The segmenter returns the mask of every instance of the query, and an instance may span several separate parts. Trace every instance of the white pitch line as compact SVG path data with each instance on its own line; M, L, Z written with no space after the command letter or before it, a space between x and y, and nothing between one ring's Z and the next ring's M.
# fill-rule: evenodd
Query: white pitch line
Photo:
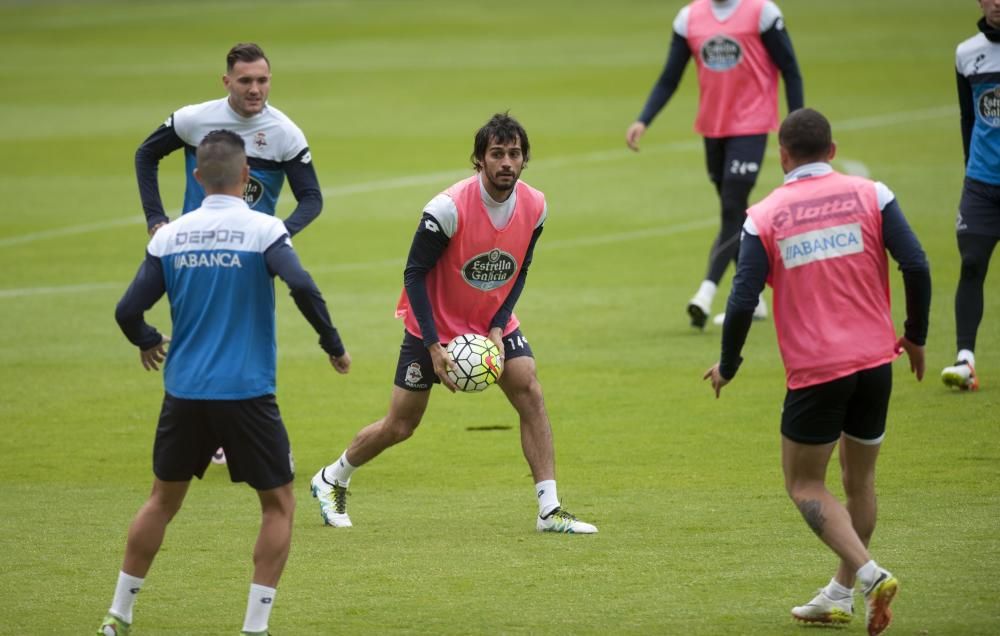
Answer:
M862 177L866 178L870 178L870 172L866 164L860 161L847 158L836 158L833 162L840 164L843 172L849 175Z
M125 284L118 282L106 282L104 283L90 283L62 286L34 287L24 288L0 289L0 299L25 297L29 296L55 294L76 293L96 291L110 289L119 289L124 291Z
M376 180L322 189L324 197L330 198L445 182L469 175L469 170L453 170ZM952 105L851 119L836 123L832 126L837 132L881 127L934 119L956 114L958 109ZM0 239L0 248L48 239L87 233L127 225L137 225L144 221L137 214L127 217L29 233ZM631 155L631 151L623 148L618 150L595 151L586 153L536 160L532 165L537 167L548 168L584 163L615 161ZM680 152L698 149L703 145L700 141L685 141L651 145L643 147L643 153ZM174 216L178 212L174 210L169 213Z
M106 229L128 225L138 225L144 222L137 214L129 217L97 222L81 225L46 230L15 236L0 239L0 247L4 247L33 242L40 240L48 239L100 231Z
M717 223L717 219L705 219L620 233L545 242L542 249L555 249L638 240L655 236L665 236L708 227ZM428 184L460 178L468 174L467 170L438 172L384 179L323 189L323 194L328 198ZM846 120L834 125L834 130L856 130L932 119L956 114L956 107L948 106ZM141 223L141 218L130 217L56 229L0 239L0 247L89 232L120 226ZM0 299L48 294L77 293L122 287L122 283L90 283L74 285L0 289ZM621 149L585 153L541 160L532 165L552 168L570 164L612 161L628 156L630 151ZM390 266L403 266L400 259L384 259L377 261L320 265L309 269L316 272L331 272L354 271ZM646 152L678 152L700 148L701 142L687 141L653 145L645 148ZM848 173L867 177L867 166L861 162L843 158L840 163Z
M541 243L541 247L545 250L560 249L616 243L672 235L716 225L718 221L713 218L611 234L556 240ZM127 283L117 282L106 282L60 286L52 286L0 289L0 300L41 295L79 293L111 289L124 290ZM312 273L345 272L375 269L383 267L403 267L404 263L402 259L395 258L370 261L321 265L306 268Z

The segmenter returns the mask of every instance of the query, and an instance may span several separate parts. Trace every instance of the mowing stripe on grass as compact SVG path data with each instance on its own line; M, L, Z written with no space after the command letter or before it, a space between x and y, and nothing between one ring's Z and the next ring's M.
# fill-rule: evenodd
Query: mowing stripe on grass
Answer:
M322 189L324 197L332 198L450 181L468 176L468 170L453 170L383 179ZM953 106L941 106L931 108L850 119L834 124L833 128L838 131L858 130L910 123L956 115L958 109ZM135 214L129 217L35 232L0 239L0 248L49 239L88 233L126 225L137 225L145 221ZM631 155L631 150L623 149L600 151L537 160L531 164L544 169L589 162L594 163L618 160ZM643 153L683 152L702 148L701 140L650 145L643 148ZM170 214L178 213L174 209Z

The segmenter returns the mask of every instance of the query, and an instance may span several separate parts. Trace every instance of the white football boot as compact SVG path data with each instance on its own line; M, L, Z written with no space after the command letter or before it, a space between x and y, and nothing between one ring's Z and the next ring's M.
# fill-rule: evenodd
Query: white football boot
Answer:
M898 580L887 570L880 569L878 578L864 591L866 614L866 623L869 636L877 636L883 633L889 626L892 620L892 612L890 608L890 604L899 590Z
M687 312L690 318L690 323L692 327L703 330L711 311L711 305L717 289L717 285L707 280L702 282L697 293L692 297L687 306Z
M946 367L942 370L941 377L944 384L950 387L955 387L963 391L976 391L979 387L979 382L974 369L971 363L965 360L959 360L954 365Z
M572 514L558 506L544 517L537 517L536 526L536 530L540 532L549 532L575 534L591 534L599 532L597 527L593 525L579 520Z
M339 485L339 483L330 484L323 476L323 468L311 479L311 493L319 502L321 514L325 525L341 528L352 527L352 523L346 511L347 487Z
M845 624L851 622L853 615L852 599L834 600L827 596L825 589L821 589L817 595L808 603L802 606L793 607L791 611L792 616L795 620L808 623L837 624Z

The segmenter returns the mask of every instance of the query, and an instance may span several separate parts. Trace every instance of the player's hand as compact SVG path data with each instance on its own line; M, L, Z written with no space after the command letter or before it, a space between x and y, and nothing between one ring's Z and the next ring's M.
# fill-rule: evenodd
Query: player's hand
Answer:
M924 346L920 346L913 343L904 336L897 341L896 349L898 353L905 351L908 356L911 371L915 374L917 380L921 381L924 375L926 363L925 358L925 350Z
M336 356L330 355L329 358L331 364L338 373L343 374L349 373L352 359L349 352L345 351L341 356Z
M451 356L441 344L436 343L429 347L429 352L431 356L435 373L446 388L453 393L459 390L457 386L447 374L447 370L452 369L457 370L457 366Z
M638 152L639 148L638 144L639 140L645 132L648 126L638 120L629 126L626 133L626 142L628 147L633 151Z
M166 222L160 222L148 229L149 236L152 237L159 229L167 224Z
M505 356L505 348L502 340L503 332L499 327L491 328L487 337L497 346L500 352L500 357L502 361Z
M719 363L716 363L704 373L703 379L710 379L714 391L717 399L720 397L721 389L731 381L722 376L719 370Z
M167 353L165 347L171 340L169 336L163 335L160 343L148 349L140 351L140 359L143 366L147 371L152 370L159 370L159 364L165 360Z

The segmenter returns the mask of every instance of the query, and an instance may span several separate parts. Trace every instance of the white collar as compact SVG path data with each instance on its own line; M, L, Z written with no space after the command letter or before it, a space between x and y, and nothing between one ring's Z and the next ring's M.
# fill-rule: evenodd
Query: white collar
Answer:
M799 166L786 174L784 178L784 183L787 184L800 179L822 176L832 173L833 169L829 163L825 162L814 162L805 164Z
M212 208L217 208L230 207L236 205L241 205L248 208L248 206L243 198L224 194L213 194L211 195L207 195L203 200L201 207Z

